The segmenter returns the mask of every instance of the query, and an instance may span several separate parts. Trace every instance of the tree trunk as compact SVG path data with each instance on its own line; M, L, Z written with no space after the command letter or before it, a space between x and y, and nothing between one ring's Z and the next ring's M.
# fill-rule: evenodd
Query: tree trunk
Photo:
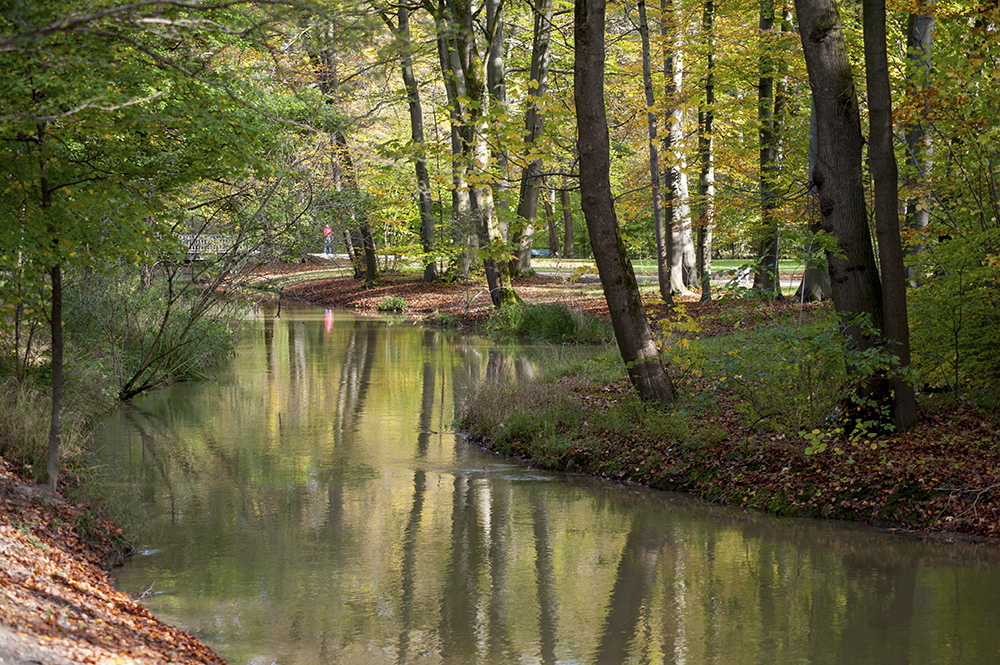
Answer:
M563 255L566 258L573 258L574 249L573 224L573 218L570 200L569 185L569 178L565 176L560 193L560 199L563 216L564 226L564 232Z
M714 30L715 5L713 0L705 0L703 12L703 31L706 44L706 55L705 102L699 110L698 139L700 168L699 177L699 217L697 249L697 269L701 282L701 301L707 301L712 299L711 268L712 234L714 226L715 209L714 204L715 189L714 158L714 109L715 101L714 78L715 43Z
M51 413L45 477L45 485L52 494L57 492L60 467L61 435L61 416L64 381L63 373L64 365L64 347L62 317L62 281L61 266L55 265L49 271L52 292L51 313L51 332L52 394ZM47 194L42 195L47 199Z
M642 43L643 75L647 113L649 163L651 180L651 200L656 238L657 272L660 295L667 306L673 306L673 297L670 281L670 267L667 252L667 242L664 227L663 211L660 188L660 171L657 147L657 130L651 69L648 27L645 8L645 0L638 0L639 27Z
M882 330L882 296L880 280L868 228L863 184L862 161L863 140L853 74L847 53L842 25L835 0L796 0L800 31L817 117L817 160L811 177L818 190L822 229L837 238L837 252L826 252L834 302L850 345L858 352L865 352L878 346L877 333L860 324L862 316L868 318L874 331ZM885 382L874 376L860 377L859 396L882 404L887 396Z
M436 263L432 255L434 242L434 213L430 182L425 156L425 142L423 116L418 84L414 75L411 52L411 39L409 25L409 9L402 4L398 8L397 23L395 27L396 39L400 52L401 75L406 89L411 128L411 142L416 148L416 157L414 161L421 226L421 244L425 256L423 278L427 282L432 282L437 278ZM389 27L393 27L388 17L384 17Z
M441 67L451 109L451 125L453 186L453 212L461 234L467 235L470 248L477 244L487 251L483 262L493 303L498 307L509 300L516 300L516 296L507 284L506 271L502 266L498 266L492 256L492 195L470 183L469 172L476 168L476 163L488 161L488 153L482 128L486 99L484 83L477 69L478 56L473 25L473 10L468 0L443 0L435 7L427 1L424 5L434 14ZM463 275L467 276L473 258L470 250L463 264ZM499 15L493 15L493 22L499 21Z
M351 263L353 270L353 279L359 279L364 275L362 270L363 262L361 255L355 244L353 236L349 229L344 229L343 233L347 255Z
M619 232L610 184L610 143L604 102L605 20L605 0L575 0L574 100L578 121L578 142L582 204L593 250L617 340L631 382L643 400L666 403L674 401L674 391L660 361L653 335L644 311L633 269Z
M774 27L774 0L761 0L759 26L761 37L761 54L759 60L758 101L759 141L759 174L761 225L761 232L754 278L754 288L766 294L780 294L780 284L778 277L779 226L775 211L778 206L779 194L777 190L778 160L778 142L775 124L775 107L776 101L774 80L775 66L773 53L775 48L771 34Z
M684 163L683 146L683 111L679 102L683 77L683 65L681 57L681 39L673 0L661 0L661 36L664 62L665 94L668 127L663 140L663 156L667 161L665 194L663 198L664 216L665 249L669 266L670 293L685 291L683 269L684 265L683 226L688 217L686 177L683 172Z
M544 208L549 237L549 248L551 257L557 257L561 255L559 237L555 222L554 203L555 190L548 190L547 193L548 198L544 199Z
M906 126L904 130L906 145L906 173L905 182L910 193L906 202L906 226L912 230L923 231L929 224L929 201L923 190L932 164L933 150L930 139L922 123L918 120ZM926 88L932 64L933 31L935 20L933 12L935 0L922 0L917 7L918 13L909 14L907 30L907 58L908 62L907 91L910 96ZM918 256L924 248L921 243L910 244L909 253ZM907 271L907 279L916 280L920 271L910 267Z
M488 55L486 65L487 89L492 103L499 109L506 109L507 101L503 53L505 37L505 29L502 11L504 0L486 0L485 4L487 19L487 34L490 38ZM508 239L508 217L509 205L506 193L508 178L509 159L505 145L499 144L493 150L492 154L498 172L502 175L494 186L496 190L494 197L494 204L501 214L497 216L497 232L505 244Z
M553 14L552 0L534 0L534 16L533 45L529 77L527 109L525 115L525 142L527 152L533 151L544 129L544 115L535 100L539 99L547 92L547 82L551 56L551 27ZM542 183L541 173L542 161L540 157L531 160L522 172L520 192L517 214L524 230L516 230L511 237L516 257L510 263L510 272L514 277L531 273L531 239L537 216L539 189Z
M812 258L818 249L812 237L823 228L817 219L819 206L817 188L808 176L807 206L808 228L810 239L805 248L805 269L795 297L800 303L827 300L832 299L832 290L829 274L825 265L825 259L821 261ZM808 174L814 173L817 154L817 130L815 108L815 103L811 100L808 164Z
M888 349L898 358L900 369L907 368L910 363L910 345L906 302L905 273L898 215L898 170L893 146L891 93L888 66L886 34L886 14L884 0L863 0L863 25L867 91L869 111L869 163L874 185L873 201L881 276L884 325L883 330ZM915 424L917 417L914 389L895 372L888 377L893 393L893 419L898 430L905 431Z
M374 243L367 215L367 211L358 207L363 205L360 200L360 188L357 182L357 176L344 130L339 126L332 126L327 129L330 136L330 162L336 189L340 191L348 192L354 199L347 202L347 215L355 221L361 240L365 270L365 283L369 288L378 281L378 269ZM313 63L320 90L331 104L339 83L336 53L332 49L332 26L327 26L317 34L319 47L313 56ZM354 264L357 270L358 262Z

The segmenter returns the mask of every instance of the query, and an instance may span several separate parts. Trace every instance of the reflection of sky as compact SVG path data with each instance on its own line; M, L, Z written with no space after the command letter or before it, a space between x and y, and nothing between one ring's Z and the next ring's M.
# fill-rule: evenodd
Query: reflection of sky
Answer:
M477 341L442 332L319 310L282 309L280 319L266 317L219 380L154 393L114 416L103 441L118 472L139 485L143 504L153 512L144 552L119 573L122 588L135 594L154 584L148 604L156 614L213 644L230 663L542 662L771 663L994 662L1000 641L988 628L999 621L997 554L895 539L869 530L720 510L685 498L581 478L538 472L482 452L451 432L453 403L490 375L529 371Z

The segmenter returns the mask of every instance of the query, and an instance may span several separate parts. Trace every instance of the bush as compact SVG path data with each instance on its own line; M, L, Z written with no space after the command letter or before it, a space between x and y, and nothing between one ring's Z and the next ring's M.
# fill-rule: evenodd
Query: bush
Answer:
M486 327L492 337L505 340L523 340L531 342L602 344L614 339L613 331L610 324L590 315L573 310L561 303L534 305L519 302L505 305L491 315Z
M146 390L177 381L205 378L207 372L232 355L239 318L232 304L223 302L191 285L178 286L173 279L158 279L144 285L138 270L129 266L98 273L92 272L73 282L66 295L65 318L68 344L77 350L85 350L94 363L99 364L114 383L120 399L127 399Z
M378 311L389 311L402 312L406 307L406 302L402 297L396 296L392 296L381 299L377 305Z

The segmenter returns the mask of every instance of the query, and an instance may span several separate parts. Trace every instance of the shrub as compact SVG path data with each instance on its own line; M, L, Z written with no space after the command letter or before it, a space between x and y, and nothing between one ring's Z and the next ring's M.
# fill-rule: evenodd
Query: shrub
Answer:
M391 311L402 312L406 307L406 302L402 297L396 296L391 296L382 299L377 305L378 311Z
M601 344L613 339L613 331L610 324L590 315L573 310L561 303L534 305L519 302L505 305L492 314L487 324L487 329L494 338L510 340L524 340L534 342Z

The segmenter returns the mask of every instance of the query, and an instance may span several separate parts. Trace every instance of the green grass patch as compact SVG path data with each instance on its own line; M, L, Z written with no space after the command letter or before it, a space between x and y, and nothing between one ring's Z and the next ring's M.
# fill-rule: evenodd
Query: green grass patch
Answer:
M384 298L378 302L377 307L378 311L402 312L406 307L406 301L402 297L396 296L391 296Z
M527 341L533 343L546 342L555 343L605 344L614 338L610 323L600 320L593 316L574 310L563 304L557 303L535 305L519 302L505 305L492 314L486 325L487 333L495 339Z

